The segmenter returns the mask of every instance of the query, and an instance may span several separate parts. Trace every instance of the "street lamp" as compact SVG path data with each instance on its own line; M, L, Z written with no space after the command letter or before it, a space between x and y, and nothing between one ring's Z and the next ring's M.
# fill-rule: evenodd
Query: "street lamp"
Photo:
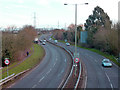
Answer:
M88 3L85 3L81 4L69 4L71 5L75 5L75 54L74 58L77 58L77 5L88 5ZM64 5L69 5L66 3L64 3ZM76 74L76 68L75 70L75 76Z
M71 5L75 5L75 59L77 56L77 5L88 5L88 3L83 3L81 4L69 4ZM69 5L66 3L64 3L64 5Z

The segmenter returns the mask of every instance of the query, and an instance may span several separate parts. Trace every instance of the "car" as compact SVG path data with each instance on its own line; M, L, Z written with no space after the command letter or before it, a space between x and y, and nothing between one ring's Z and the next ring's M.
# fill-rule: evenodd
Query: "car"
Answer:
M43 41L46 42L45 38Z
M52 40L52 38L49 38L49 40Z
M42 40L38 40L41 42L42 44Z
M56 45L58 42L57 40L54 41Z
M47 43L43 42L42 41L42 45L45 45Z
M70 43L67 42L66 45L69 46L70 46Z
M107 67L112 67L112 64L109 59L103 59L102 64L102 66Z

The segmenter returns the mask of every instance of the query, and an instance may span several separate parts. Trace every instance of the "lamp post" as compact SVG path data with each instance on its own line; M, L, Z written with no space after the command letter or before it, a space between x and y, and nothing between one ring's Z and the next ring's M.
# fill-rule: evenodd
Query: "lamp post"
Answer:
M75 54L74 58L77 58L77 5L88 5L88 3L85 3L81 4L69 4L71 5L75 5ZM66 3L64 3L64 5L69 5ZM76 68L75 70L75 76L76 74Z
M75 57L77 57L77 5L88 5L88 3L84 3L82 4L69 4L71 5L75 5ZM69 5L66 3L64 3L64 5Z

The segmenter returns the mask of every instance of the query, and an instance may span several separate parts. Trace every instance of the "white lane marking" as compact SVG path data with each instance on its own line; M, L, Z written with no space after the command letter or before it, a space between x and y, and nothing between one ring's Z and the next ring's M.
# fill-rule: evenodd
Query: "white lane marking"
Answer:
M58 60L56 57L56 62Z
M26 79L28 75L33 71L39 67L39 63L37 66L30 71L24 76L23 76L21 80L26 77ZM7 88L14 86L16 83L13 83L12 85Z
M95 60L94 58L95 62L97 62L96 58Z
M66 58L65 61L66 63Z
M53 70L51 69L51 67L49 71Z
M44 75L39 81L40 82L44 79Z
M56 61L53 66L54 67L56 63Z
M50 72L49 70L46 74L48 75Z
M58 77L64 72L64 68L58 75Z
M107 77L111 87L113 90L113 86L111 82L109 77L105 71L105 74Z
M51 71L52 69L50 67L50 70L45 74L48 75Z
M35 84L35 86L34 84L32 88L34 88L38 85Z

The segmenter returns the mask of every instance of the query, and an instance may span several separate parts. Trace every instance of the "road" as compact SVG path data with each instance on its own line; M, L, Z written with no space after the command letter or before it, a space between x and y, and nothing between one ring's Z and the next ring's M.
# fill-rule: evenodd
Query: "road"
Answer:
M106 58L96 53L85 49L79 48L77 48L77 52L79 53L80 59L85 65L87 75L85 83L86 84L86 88L118 88L119 84L118 81L119 79L118 75L120 71L120 70L114 63L113 66L110 68L106 68L101 65L102 59ZM74 52L75 48L74 50L74 46L67 46L63 43L60 42L59 41L57 45L64 47L73 52ZM48 35L47 39L50 38L51 35ZM50 42L55 42L53 41L52 41Z
M71 60L72 61L70 56L65 51L60 48L48 43L45 44L47 45L43 45L43 46L45 50L46 54L44 58L39 65L35 68L33 70L20 80L15 83L11 88L58 88L65 79L67 77L67 73L68 74L71 67L70 68L71 64ZM43 39L44 37L44 35L40 37Z

